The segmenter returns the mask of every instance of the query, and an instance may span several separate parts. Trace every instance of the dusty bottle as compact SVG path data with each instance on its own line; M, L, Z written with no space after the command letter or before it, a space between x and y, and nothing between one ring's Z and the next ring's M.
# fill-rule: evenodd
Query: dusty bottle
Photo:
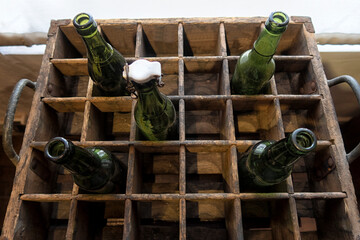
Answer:
M289 18L284 12L273 12L267 20L265 24L265 27L261 32L258 38L255 42L252 49L248 50L241 55L237 62L233 76L231 80L231 86L232 94L242 94L246 95L265 94L269 92L269 79L273 76L275 69L275 62L273 58L282 34L287 28L289 22Z
M161 85L161 64L158 62L151 62L141 59L132 63L129 67L128 75L127 77L132 83L137 92L138 98L134 111L134 116L138 128L143 136L148 140L157 141L174 139L177 131L176 116L176 112L173 104L170 99L159 91L158 85Z
M59 164L71 172L75 183L82 189L90 192L101 193L109 193L118 190L123 193L125 189L126 173L125 168L117 161L113 159L111 153L105 149L97 147L87 148L86 149L81 147L75 146L71 141L61 137L55 137L48 142L45 147L44 154L45 158L57 164Z
M253 146L238 160L239 178L240 184L247 187L268 186L277 184L285 180L292 172L293 166L300 157L304 156L315 149L317 142L316 136L314 134L311 130L304 128L298 128L285 138L279 141L267 140L261 141Z
M124 57L108 43L107 43L98 30L96 21L94 20L92 16L86 13L79 13L73 20L73 24L79 34L82 38L87 50L88 64L88 71L91 78L98 87L102 95L109 96L113 96L128 95L126 89L126 82L122 76L123 69L126 63Z

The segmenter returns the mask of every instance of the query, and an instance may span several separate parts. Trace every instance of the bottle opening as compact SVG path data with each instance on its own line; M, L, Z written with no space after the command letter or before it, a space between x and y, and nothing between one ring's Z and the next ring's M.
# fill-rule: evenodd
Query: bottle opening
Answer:
M297 149L303 152L307 152L313 150L316 146L316 138L313 132L308 129L304 128L300 128L296 130L293 133L292 139L294 144Z
M84 25L89 22L89 18L90 19L89 15L85 14L81 14L77 16L76 21L79 25Z
M78 29L80 29L84 30L88 28L94 24L95 24L93 18L90 14L84 13L80 13L74 17L73 22L74 26ZM94 25L95 27L97 26L95 25Z
M274 14L273 12L272 18L274 22L279 24L283 24L289 21L288 16L285 14L281 12L275 12Z
M274 34L279 34L283 33L286 29L288 24L289 24L289 19L288 15L280 11L275 12L271 13L265 24L266 29L271 33Z
M61 161L68 153L70 146L69 147L69 142L65 139L61 137L56 137L51 140L46 144L44 154L46 158L52 161L57 162Z
M60 141L55 141L57 142L52 142L49 147L48 151L50 156L54 157L58 157L64 154L65 147L64 143L63 143Z

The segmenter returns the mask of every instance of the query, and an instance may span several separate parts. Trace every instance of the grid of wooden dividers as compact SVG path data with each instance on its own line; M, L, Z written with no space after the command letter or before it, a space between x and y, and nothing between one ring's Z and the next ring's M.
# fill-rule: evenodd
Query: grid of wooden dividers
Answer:
M255 239L354 239L359 237L359 219L354 192L336 116L316 45L312 23L308 17L292 17L288 28L282 38L275 56L276 72L271 81L270 94L253 96L231 95L230 82L239 54L252 47L267 18L195 18L191 19L97 20L100 31L111 44L124 55L129 63L140 58L161 62L165 87L160 90L169 96L176 108L178 119L179 139L157 142L137 140L133 111L136 101L129 97L101 97L88 75L85 49L70 20L52 21L46 49L21 152L13 189L2 233L5 239ZM237 161L247 148L262 139L281 139L300 126L313 130L319 139L316 151L298 162L291 176L283 183L260 192L243 190L239 183ZM112 151L116 159L127 166L127 178L126 191L109 194L89 194L78 189L67 171L45 160L42 153L46 142L56 136L64 136L81 147L102 146Z

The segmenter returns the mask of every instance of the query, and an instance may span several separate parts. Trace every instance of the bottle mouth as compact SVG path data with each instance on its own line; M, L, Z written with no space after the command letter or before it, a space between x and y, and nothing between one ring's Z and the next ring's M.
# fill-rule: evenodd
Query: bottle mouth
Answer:
M65 138L59 137L55 137L46 144L44 152L45 158L46 158L54 162L59 163L63 162L64 161L61 161L66 159L70 153L71 143L67 140Z
M301 128L297 129L292 133L291 140L297 150L305 153L308 152L312 151L316 146L317 144L317 140L315 135L311 130L304 128Z
M275 11L277 12L272 12L269 17L265 24L266 29L275 34L281 33L285 31L289 22L289 18L287 14L283 12L279 11Z
M74 26L78 28L82 28L83 29L88 27L91 26L94 21L92 16L86 13L80 13L74 17L73 22Z
M97 28L97 24L96 22L90 14L84 13L80 13L76 15L73 20L73 24L77 31L80 35L85 36L93 34L96 32Z

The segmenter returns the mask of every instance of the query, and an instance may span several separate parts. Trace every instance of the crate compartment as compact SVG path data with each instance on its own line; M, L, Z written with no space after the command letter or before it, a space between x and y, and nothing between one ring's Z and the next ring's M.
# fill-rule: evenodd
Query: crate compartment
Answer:
M65 239L68 223L69 214L70 208L70 201L50 202L40 202L24 201L21 207L21 221L27 222L25 224L15 230L14 239L38 239L43 240L47 239L58 240Z
M345 204L343 199L314 199L310 200L296 199L296 205L300 234L302 239L320 239L318 240L327 239L345 239L347 238L352 239L348 227L349 223L347 219L343 217L345 213Z
M185 138L188 140L207 140L214 139L212 140L228 139L226 133L228 126L228 117L231 113L227 110L225 100L212 99L198 98L193 99L185 101Z
M245 23L238 22L240 23L225 23L227 54L229 56L238 56L247 50L252 48L254 43L258 37L260 32L261 23L256 22L252 23Z
M288 199L280 200L265 201L261 200L247 201L242 201L241 203L242 219L244 231L244 239L295 239L294 232L294 228L291 216L290 203Z
M133 202L133 206L135 211L136 219L138 220L133 227L139 230L135 233L138 236L134 239L165 239L170 240L175 239L179 239L179 201L140 201L138 202Z
M98 99L93 99L93 104L88 103L87 109L88 111L87 113L88 119L85 124L85 128L84 137L87 141L128 141L130 136L131 122L131 100L125 101L115 97L113 102L105 102L100 98ZM117 108L121 111L111 112L116 110L110 107L117 104Z
M274 76L275 78L276 86L278 94L296 94L300 95L305 94L318 94L318 87L315 79L314 78L314 74L313 67L311 63L306 64L302 63L303 66L299 66L298 69L288 69L293 71L283 71L282 68L286 68L285 64L277 64L279 65ZM296 58L294 58L294 61L297 61ZM305 63L306 61L301 61Z
M283 124L285 135L289 134L298 128L307 128L313 131L318 140L329 140L329 134L327 124L325 120L323 107L320 98L314 97L316 98L309 98L305 101L301 100L303 98L284 98L280 99L281 116Z
M169 147L168 152L163 152L161 147L155 147L152 149L138 148L135 153L135 166L134 170L133 181L139 184L135 190L136 192L141 193L179 193L179 148L171 149Z
M251 97L235 97L232 99L234 112L233 114L234 118L235 134L237 140L264 140L268 139L279 140L280 136L278 130L279 125L281 126L278 108L276 102L275 98ZM269 116L273 116L270 119Z
M235 204L236 200L221 201L219 200L186 200L186 239L206 239L210 240L214 239L239 239L241 235L238 231L242 228L239 224L240 219L235 219L237 215L239 210L235 208Z
M137 23L128 23L108 24L99 22L98 24L101 28L101 32L106 40L108 42L125 57L135 57L136 32L137 34Z
M64 61L58 60L54 60L50 68L49 80L47 84L45 93L45 97L86 97L89 81L89 77L83 75L87 75L87 67L85 73L82 66L78 69L77 65L71 62L64 63ZM70 70L73 66L75 69Z
M54 101L54 105L45 103L41 105L42 110L39 116L40 125L36 130L35 141L48 141L52 138L57 136L61 136L70 140L79 141L81 137L81 133L82 127L84 120L84 114L82 110L85 104L85 101L62 101L58 102ZM48 99L43 99L44 103ZM74 106L71 106L74 102ZM53 108L54 106L57 110Z
M140 46L141 50L140 57L153 57L178 56L178 24L174 23L169 23L167 24L141 24L142 30L138 30L138 34L141 42Z
M223 60L211 58L212 59L203 59L185 58L184 63L184 83L185 95L215 95L226 94L220 90L224 83L226 77L226 73L227 69L223 69Z
M230 160L229 151L223 152L194 152L186 151L186 193L222 193L231 191L226 187L230 184L229 173L233 170L229 167L231 166L229 162Z
M183 26L183 56L210 56L221 55L220 49L221 43L219 31L220 27L220 23L184 23Z
M124 213L125 203L122 199L118 201L90 202L84 201L80 201L77 203L76 214L75 230L73 235L73 239L99 239L103 240L118 239L122 239L124 228Z

